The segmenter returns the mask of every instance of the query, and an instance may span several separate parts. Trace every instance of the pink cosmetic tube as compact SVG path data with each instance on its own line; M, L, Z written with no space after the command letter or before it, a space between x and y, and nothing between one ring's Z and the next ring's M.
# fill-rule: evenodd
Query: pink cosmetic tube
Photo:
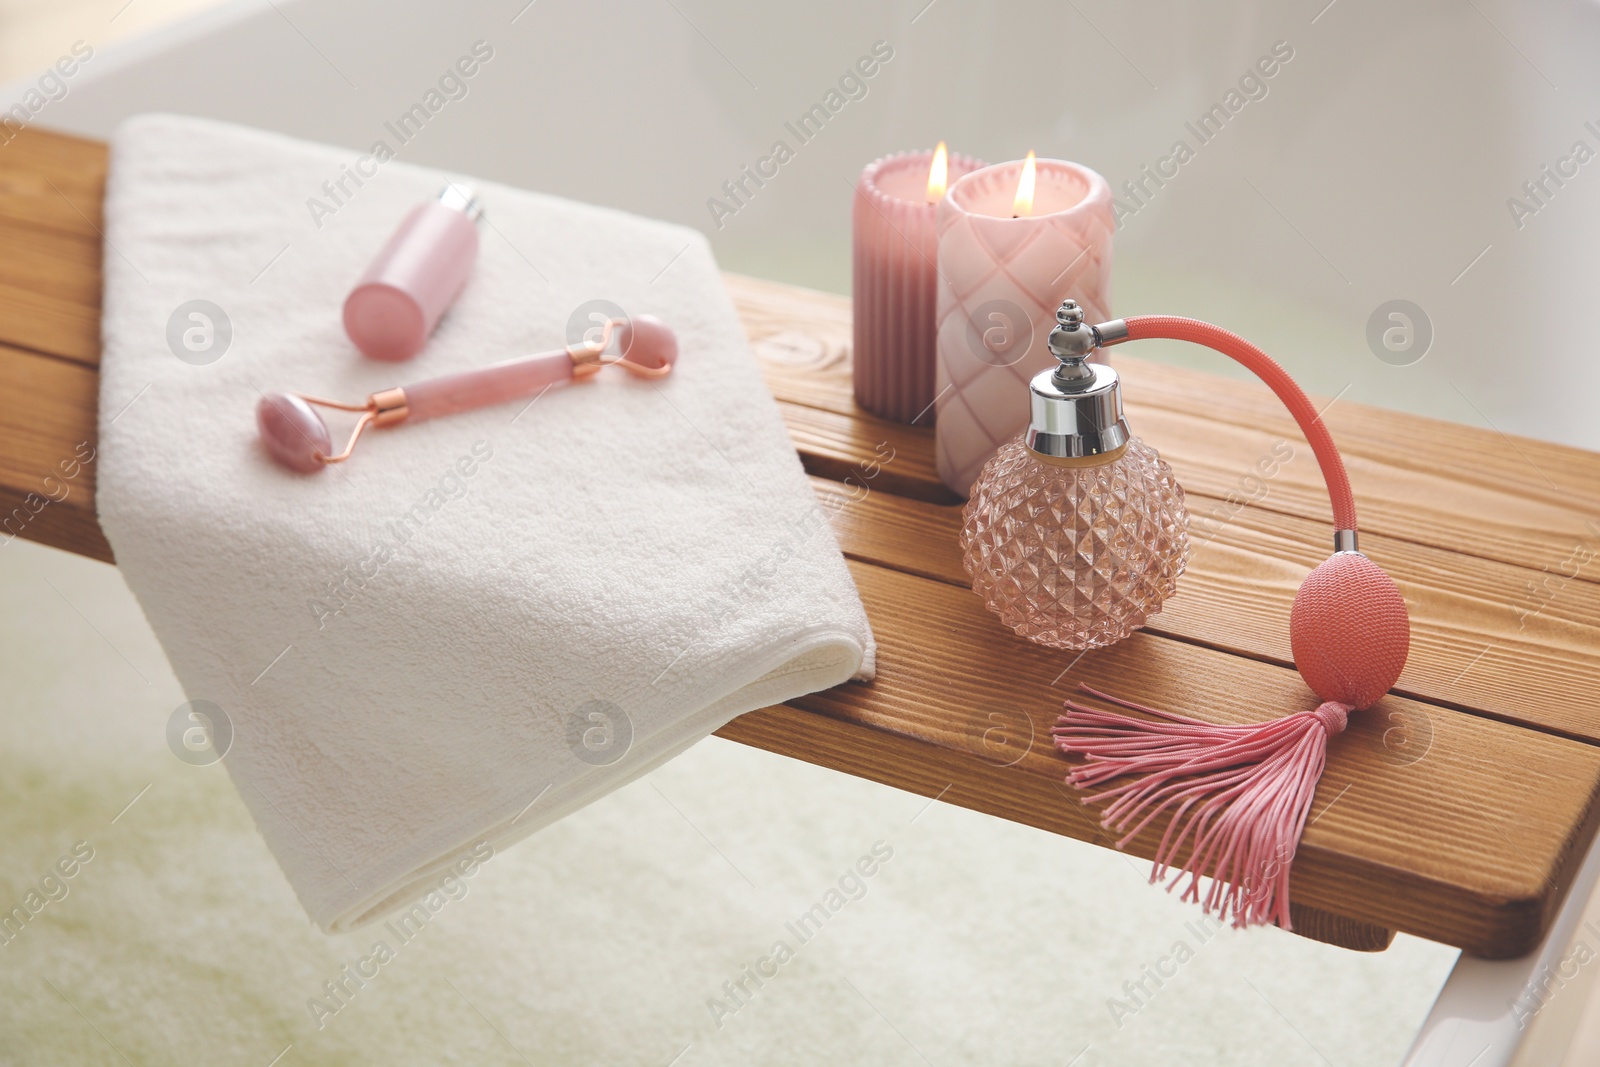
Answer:
M403 361L412 357L422 348L446 309L455 301L470 274L480 245L476 225L483 209L470 189L451 183L434 200L418 205L403 221L344 302L343 320L348 336L367 357L387 361Z

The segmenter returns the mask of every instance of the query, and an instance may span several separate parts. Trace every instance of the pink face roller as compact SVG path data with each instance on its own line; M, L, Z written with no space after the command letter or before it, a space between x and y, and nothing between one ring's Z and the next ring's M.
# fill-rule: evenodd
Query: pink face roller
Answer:
M677 339L671 328L654 316L641 315L628 320L608 320L598 340L373 393L364 404L355 405L298 394L273 393L263 396L257 406L257 425L262 442L274 460L292 470L308 474L348 458L367 426L390 427L404 422L458 413L530 396L559 383L587 378L612 364L639 378L656 379L669 375L678 355ZM359 413L357 423L342 451L334 454L331 436L316 406ZM606 352L614 336L618 342L618 354Z

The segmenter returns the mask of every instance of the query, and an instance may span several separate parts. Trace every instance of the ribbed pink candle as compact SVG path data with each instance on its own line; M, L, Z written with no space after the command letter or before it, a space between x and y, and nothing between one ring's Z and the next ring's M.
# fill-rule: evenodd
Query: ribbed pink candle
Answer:
M1045 345L1057 308L1067 297L1078 301L1089 323L1109 320L1113 219L1110 186L1100 174L1070 161L1039 159L1032 213L1013 218L1023 162L1014 161L983 168L953 182L938 208L937 389L937 465L943 482L965 496L988 458L1026 427L1029 417L1029 379L1053 362Z
M895 422L932 424L936 349L936 201L928 202L929 174L934 152L917 152L887 156L866 166L857 184L853 213L853 305L854 327L853 378L856 401L869 412ZM980 161L952 153L947 160L949 182L983 166Z

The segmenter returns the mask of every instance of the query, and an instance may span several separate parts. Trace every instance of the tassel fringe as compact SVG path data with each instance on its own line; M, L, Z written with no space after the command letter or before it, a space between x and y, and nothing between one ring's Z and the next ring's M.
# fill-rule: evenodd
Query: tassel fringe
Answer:
M1103 701L1156 717L1144 720L1068 701L1053 733L1058 749L1087 758L1067 776L1074 788L1091 788L1128 775L1142 776L1085 798L1085 804L1108 802L1102 821L1106 828L1121 835L1119 849L1163 813L1171 816L1156 855L1150 881L1161 882L1177 868L1166 888L1173 889L1190 874L1182 899L1201 903L1205 911L1237 927L1269 923L1290 930L1289 872L1324 765L1329 738L1345 729L1350 706L1335 702L1261 724L1219 725L1121 700L1083 685L1082 690ZM1210 889L1201 899L1200 877L1211 877Z

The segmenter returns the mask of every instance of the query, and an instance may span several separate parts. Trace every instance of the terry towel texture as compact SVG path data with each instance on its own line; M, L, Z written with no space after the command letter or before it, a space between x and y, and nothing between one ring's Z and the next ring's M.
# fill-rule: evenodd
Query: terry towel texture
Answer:
M738 714L873 672L873 640L855 588L752 357L704 237L687 229L474 180L486 210L475 274L422 353L407 365L362 358L341 330L342 298L411 205L436 194L443 176L391 160L338 204L322 189L356 154L208 121L147 115L127 122L114 138L107 192L98 504L104 532L190 699L219 705L233 728L224 764L307 912L326 931L346 930L416 900L462 863L531 833L665 761ZM254 407L262 392L295 391L358 402L374 390L566 344L569 315L596 298L665 319L679 334L681 356L672 377L651 384L612 370L524 402L368 433L351 462L305 477L272 465L254 437ZM202 366L177 358L167 340L174 311L191 300L209 300L226 314L232 337L220 358ZM336 442L350 423L329 418Z

